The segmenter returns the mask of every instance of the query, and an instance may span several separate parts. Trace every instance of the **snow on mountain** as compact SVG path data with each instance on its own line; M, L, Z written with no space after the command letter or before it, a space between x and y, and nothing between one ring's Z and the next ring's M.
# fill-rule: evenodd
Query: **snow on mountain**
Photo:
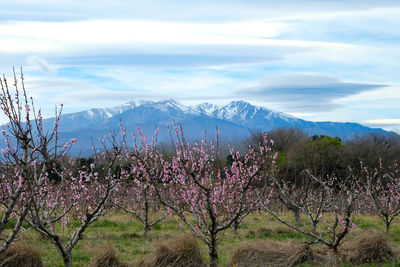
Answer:
M295 119L295 118L287 114L270 110L263 107L254 106L247 102L243 101L232 101L226 105L220 105L220 106L207 103L203 103L189 108L194 113L206 115L214 117L225 120L240 122L244 124L248 123L250 120L259 119L282 119L284 120Z
M324 122L316 122L306 121L283 113L270 110L266 108L252 105L244 101L232 101L225 105L217 105L206 103L193 106L187 106L173 99L159 101L150 101L140 100L129 102L125 104L109 108L95 108L85 111L61 115L60 134L66 138L74 137L81 141L82 149L90 145L92 137L96 139L118 128L120 120L129 131L133 131L139 126L146 135L152 135L156 126L159 130L159 139L168 138L167 126L174 122L182 124L186 139L200 139L206 134L214 138L217 125L222 138L238 139L248 136L250 132L255 130L266 131L281 127L291 127L300 128L310 135L321 134L332 136L337 136L343 139L350 138L356 135L362 135L370 132L385 133L382 129L373 129L354 123ZM45 127L51 128L55 120L50 118L43 121Z
M161 123L170 124L173 120L192 119L205 116L214 119L231 122L250 129L268 130L279 127L298 127L303 129L311 134L320 130L326 133L330 129L336 133L338 129L345 131L339 136L343 136L351 132L352 128L357 129L357 133L362 130L367 131L383 131L380 129L372 129L358 124L331 122L312 122L299 119L284 113L274 111L263 107L251 105L250 103L243 101L232 101L225 105L217 105L208 103L204 103L193 106L187 106L173 99L158 101L139 100L109 108L95 108L85 111L67 114L62 115L62 125L64 125L63 131L76 131L74 130L90 127L103 128L104 126L115 127L119 125L107 125L111 123L117 123L121 120L126 124L136 125L142 123Z
M218 106L213 104L207 103L203 103L192 107L189 107L189 112L191 112L195 114L204 114L209 116L213 116L213 113L220 107Z

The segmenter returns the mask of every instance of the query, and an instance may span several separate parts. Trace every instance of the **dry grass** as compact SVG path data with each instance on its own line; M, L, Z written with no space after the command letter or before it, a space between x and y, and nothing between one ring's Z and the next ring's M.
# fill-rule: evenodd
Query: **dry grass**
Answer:
M0 267L20 267L22 266L27 267L43 267L42 258L40 252L30 246L25 242L18 242L8 248L4 253L0 254Z
M73 250L73 266L88 266L101 248L106 247L108 242L115 247L116 254L125 262L130 264L139 263L141 259L143 264L133 266L149 267L157 256L155 246L162 252L160 246L165 245L169 254L172 246L169 242L174 237L190 230L183 225L183 231L176 222L177 218L169 217L152 230L151 239L143 239L141 235L141 224L124 213L118 212L111 212L87 229L85 236ZM300 243L307 238L283 225L267 214L250 214L238 230L238 235L233 235L231 229L221 232L218 245L219 265L233 267L229 264L235 248L243 242L253 243L273 241ZM42 254L44 266L63 266L62 260L50 240L41 238L38 233L29 228L19 238L35 246ZM383 227L379 217L357 215L353 222L358 226L346 238L339 252L345 253L344 249L347 243L352 243L359 237L372 231L381 231ZM332 266L336 265L345 266L351 266L355 264L346 264L345 257L338 257L321 244L311 245L313 260L307 260L306 266ZM400 223L396 222L387 237L391 245L395 248L396 259L400 254ZM208 262L208 251L206 245L199 241L201 256L204 262ZM81 221L70 219L70 225L78 225ZM290 220L294 217L289 213L281 213L286 218ZM307 221L302 217L302 224L307 226ZM56 228L61 234L61 226L57 224ZM393 266L388 262L386 266Z
M98 251L89 266L92 267L127 267L130 266L126 263L122 262L115 251L114 247L110 244L108 243L105 247Z
M298 244L290 242L273 242L265 242L253 244L245 243L238 246L233 253L230 264L239 267L246 267L253 266L251 267L274 266L294 266L303 263L313 261L313 254L309 246L305 244Z
M160 267L184 267L188 266L195 267L204 267L206 266L202 258L201 253L200 247L197 240L194 237L185 235L177 237L166 243L161 243L156 245L154 251L147 257L147 261L137 264L137 266Z
M396 257L395 258L395 253L389 244L386 238L383 234L376 232L366 234L349 243L345 243L342 249L341 248L342 253L345 257L346 262L353 264L381 264L394 261Z
M399 261L400 259L400 247L397 247L393 248L394 253L394 257L398 259Z
M321 246L316 245L318 246L312 247L313 260L312 258L312 260L308 262L311 266L341 266L341 264L345 264L345 261L343 260L343 256L337 253L335 253L330 249L324 245L319 245Z
M338 254L323 246L318 246L311 249L309 245L290 242L278 242L270 241L254 243L251 244L247 242L240 244L234 251L230 262L230 266L244 267L279 266L293 266L305 263L315 266L338 266L342 264L358 265L369 264L377 265L387 263L394 263L396 260L400 251L394 251L388 243L386 237L382 234L378 232L366 235L363 235L354 240L344 244Z

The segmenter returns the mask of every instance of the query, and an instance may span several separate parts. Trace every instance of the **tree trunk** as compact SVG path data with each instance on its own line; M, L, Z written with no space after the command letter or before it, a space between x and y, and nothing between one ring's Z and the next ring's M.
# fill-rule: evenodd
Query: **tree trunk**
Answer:
M63 257L64 267L72 267L72 262L71 253L65 253Z
M315 233L316 233L316 229L317 225L318 222L314 221L312 223L312 232Z
M146 238L147 238L149 227L149 205L147 197L147 192L145 189L144 194L144 199L145 203L143 213L144 217L143 224L143 237Z
M71 250L65 248L62 244L61 239L58 235L54 235L52 236L46 235L46 232L42 232L46 237L51 238L52 242L56 247L57 250L59 254L62 258L63 259L64 267L72 267L72 263Z
M209 266L212 267L218 267L218 259L217 244L217 240L216 235L213 235L212 233L211 240L211 241L209 245L209 255L210 261Z
M294 214L294 219L296 224L299 223L300 219L300 210L298 208L294 208L293 210Z
M385 225L385 233L389 233L390 227L390 222L387 222L386 220Z
M143 238L147 239L148 236L149 226L147 222L143 222L142 228L143 226L142 234Z
M233 233L236 237L237 234L237 231L239 224L238 220L237 222L236 220L233 224Z

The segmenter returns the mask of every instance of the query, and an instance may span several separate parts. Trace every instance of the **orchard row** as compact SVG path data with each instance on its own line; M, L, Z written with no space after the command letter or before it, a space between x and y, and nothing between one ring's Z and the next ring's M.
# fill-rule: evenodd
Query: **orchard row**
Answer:
M143 135L139 129L134 133L127 133L121 122L119 134L109 135L101 141L102 147L93 147L93 158L85 160L68 156L68 150L77 140L59 141L58 136L62 107L58 111L52 131L43 129L41 111L35 109L32 99L27 96L23 81L19 87L18 79L14 76L14 88L10 90L5 77L1 82L0 106L9 123L2 132L5 146L1 150L0 202L1 206L0 231L1 240L0 254L6 250L22 230L23 222L52 241L63 260L65 266L72 266L71 253L89 226L110 210L117 209L133 214L143 224L143 236L166 216L174 215L184 224L208 247L210 266L218 266L218 238L221 232L230 228L236 229L249 213L261 211L268 212L280 222L309 237L312 243L321 243L336 252L338 247L355 226L352 222L352 217L355 213L376 214L382 219L388 232L394 219L400 212L400 179L399 168L395 162L389 166L381 164L375 167L364 166L361 162L357 168L350 167L338 175L334 173L321 173L312 168L301 170L299 179L286 179L281 174L280 154L274 147L274 141L265 135L243 151L227 146L228 157L222 157L218 138L210 142L205 139L198 142L186 142L181 126L173 124L170 131L172 149L167 152L161 150L154 137L150 138ZM294 223L279 216L278 209L283 206L294 212ZM80 224L65 238L63 230L71 219L80 219ZM307 218L309 225L303 225L296 222L301 214ZM151 220L149 215L154 210L158 210L157 214L165 214ZM17 221L10 231L6 226L12 221Z

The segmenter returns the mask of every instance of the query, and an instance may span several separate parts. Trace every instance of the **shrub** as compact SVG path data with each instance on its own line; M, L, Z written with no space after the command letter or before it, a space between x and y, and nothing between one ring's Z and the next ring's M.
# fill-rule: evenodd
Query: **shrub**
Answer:
M313 254L309 246L305 244L301 244L277 242L264 242L262 243L253 244L245 243L238 246L234 251L230 262L231 266L244 267L250 266L254 267L275 266L292 266L310 261L313 259Z
M128 264L121 261L116 253L114 248L112 245L108 244L107 243L106 247L101 250L99 250L95 257L92 260L90 267L126 267L130 266Z
M191 236L181 236L175 238L167 243L163 243L156 245L155 249L150 256L150 261L146 262L143 266L160 267L184 267L188 266L197 267L201 267L206 266L202 258L199 244L195 238Z
M376 264L380 264L394 261L395 255L393 250L390 246L385 236L380 233L369 233L368 235L364 235L350 243L346 246L342 248L343 253L347 262L353 264L368 264L372 263Z
M30 246L25 242L18 242L13 245L0 255L0 267L20 267L22 266L27 267L43 267L42 257L39 251L35 249Z

